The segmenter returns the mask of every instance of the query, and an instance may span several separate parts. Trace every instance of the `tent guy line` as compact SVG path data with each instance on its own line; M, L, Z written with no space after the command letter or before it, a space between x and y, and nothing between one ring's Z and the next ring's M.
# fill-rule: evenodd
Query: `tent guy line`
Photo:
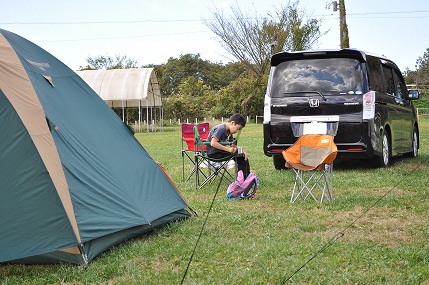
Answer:
M199 242L202 236L205 227L209 216L214 204L214 202L219 191L220 187L221 183L222 185L223 176L226 172L222 172L222 176L219 180L219 182L216 190L211 202L207 213L202 226L200 232L196 241L192 252L188 262L180 284L183 285L188 272Z

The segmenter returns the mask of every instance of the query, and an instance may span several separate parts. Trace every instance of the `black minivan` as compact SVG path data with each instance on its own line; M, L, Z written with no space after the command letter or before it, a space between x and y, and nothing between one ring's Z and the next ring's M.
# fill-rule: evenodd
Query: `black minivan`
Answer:
M271 59L271 67L264 107L264 154L273 157L275 169L283 169L285 162L281 153L294 143L299 135L305 133L305 129L311 130L316 126L335 131L335 143L338 149L337 159L367 158L376 167L388 167L392 156L398 155L417 156L419 147L419 127L415 109L411 101L420 97L418 91L408 92L402 75L396 64L389 59L354 49L343 49L339 50L319 50L292 52L284 52L273 55Z

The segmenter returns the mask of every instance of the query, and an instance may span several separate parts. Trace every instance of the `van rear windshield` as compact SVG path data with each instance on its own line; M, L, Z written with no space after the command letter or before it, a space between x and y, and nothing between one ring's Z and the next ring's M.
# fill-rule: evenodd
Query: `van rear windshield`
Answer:
M304 59L287 61L280 64L276 67L274 71L270 96L274 97L297 96L297 92L303 95L307 92L320 92L324 95L353 94L363 94L364 90L363 74L362 69L362 63L355 59L349 58L323 58L319 59Z

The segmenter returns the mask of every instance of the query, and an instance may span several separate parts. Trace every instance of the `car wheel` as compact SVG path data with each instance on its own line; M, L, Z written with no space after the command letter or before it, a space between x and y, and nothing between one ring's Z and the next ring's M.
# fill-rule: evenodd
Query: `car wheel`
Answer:
M284 156L278 155L274 155L272 156L273 158L273 163L276 170L279 170L286 169L285 165L285 161L283 157Z
M381 156L374 156L372 159L371 164L375 167L387 167L389 166L391 157L390 142L388 134L384 131L382 138L382 151Z
M417 129L415 126L413 131L412 146L412 152L407 153L404 155L411 158L413 157L417 157L418 155L418 148L419 150L418 141L418 136Z

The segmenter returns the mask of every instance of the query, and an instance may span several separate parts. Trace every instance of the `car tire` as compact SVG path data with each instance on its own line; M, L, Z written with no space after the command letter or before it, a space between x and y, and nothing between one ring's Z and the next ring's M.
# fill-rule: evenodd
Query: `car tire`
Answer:
M380 167L384 168L390 166L391 154L390 139L388 133L384 130L382 137L381 144L382 142L382 149L381 156L374 156L371 160L371 164L373 167L380 168Z
M409 158L417 157L418 155L418 151L419 147L418 142L418 134L417 129L415 126L413 132L412 145L412 149L414 149L410 152L405 154L406 157L411 157Z
M273 163L276 170L279 170L286 169L285 165L286 161L284 160L283 156L279 155L273 155Z

